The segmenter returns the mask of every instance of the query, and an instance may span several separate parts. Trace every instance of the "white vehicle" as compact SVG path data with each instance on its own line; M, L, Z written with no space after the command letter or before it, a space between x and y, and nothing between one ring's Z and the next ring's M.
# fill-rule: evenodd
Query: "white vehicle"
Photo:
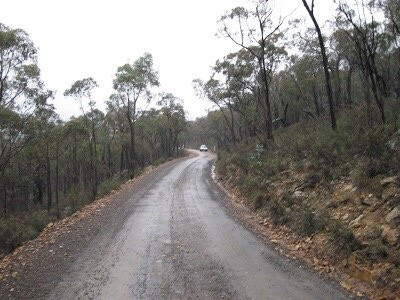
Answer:
M205 152L209 151L208 150L207 146L205 145L201 145L199 150L202 152L204 151Z

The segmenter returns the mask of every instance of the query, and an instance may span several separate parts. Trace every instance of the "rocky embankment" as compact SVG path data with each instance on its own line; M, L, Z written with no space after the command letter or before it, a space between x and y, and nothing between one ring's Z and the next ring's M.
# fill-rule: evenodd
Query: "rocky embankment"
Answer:
M285 171L265 183L269 186L269 197L281 202L301 203L312 208L314 214L341 224L347 230L336 238L326 228L331 224L326 221L322 230L316 230L312 235L301 235L285 224L277 224L267 209L254 210L254 202L240 192L236 186L233 178L224 179L220 176L215 176L220 185L231 195L228 205L239 219L258 233L268 242L274 244L289 257L303 261L322 274L335 279L346 289L361 297L367 297L373 299L400 299L400 178L396 176L382 178L374 189L374 193L355 187L350 177L325 183L320 177ZM358 245L355 251L343 251L346 247L345 243L353 243L351 236L355 236ZM285 211L290 217L294 215L290 207L286 207Z

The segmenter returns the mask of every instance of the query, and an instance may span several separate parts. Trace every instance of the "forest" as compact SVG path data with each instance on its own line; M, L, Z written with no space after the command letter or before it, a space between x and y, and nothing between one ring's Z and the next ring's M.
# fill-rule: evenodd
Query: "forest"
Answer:
M107 99L95 99L92 92L99 86L93 77L80 79L65 88L64 94L70 102L75 101L79 104L81 114L66 120L60 118L51 102L55 95L54 91L47 89L41 78L38 62L37 48L24 30L11 28L4 24L0 24L0 199L1 207L0 230L0 255L6 254L26 241L35 237L48 223L69 215L87 204L117 188L122 183L137 176L150 164L157 165L170 158L182 155L183 136L187 122L182 104L182 100L169 93L154 93L154 88L159 85L158 71L154 69L152 55L147 53L130 63L124 64L116 70L113 82L114 93ZM105 101L107 105L105 112L97 108L98 101Z
M263 1L251 8L237 7L220 18L218 25L218 36L232 40L232 46L240 50L229 54L217 61L211 70L212 74L208 80L196 79L192 83L199 96L214 102L218 110L210 112L209 116L196 121L208 126L201 126L221 149L252 137L263 136L261 143L265 146L274 139L274 130L312 120L329 120L332 131L338 131L338 119L341 115L358 110L359 125L369 129L378 124L394 124L396 120L396 99L400 98L399 38L400 28L399 1L391 0L370 1L358 0L335 0L336 15L325 24L319 24L314 13L316 6L321 5L318 1L298 1L304 3L306 16L298 19L290 19L291 15L286 16L276 15L270 1ZM312 22L311 27L307 27L309 18Z
M301 17L280 15L271 1L252 2L246 7L235 7L220 18L217 28L219 37L230 41L235 52L228 53L217 61L210 71L210 78L193 79L193 87L200 97L215 104L216 109L206 116L189 123L189 145L204 144L215 145L218 150L217 172L219 178L226 186L239 194L256 214L271 220L278 227L288 229L297 236L317 239L314 252L307 243L297 242L296 248L339 267L341 261L352 262L344 271L366 281L382 294L384 290L398 291L398 280L400 264L400 200L399 177L400 167L400 2L396 0L333 0L334 14L327 22L320 22L318 16L324 1L302 0L298 2Z
M182 100L169 93L155 92L160 84L159 75L153 64L153 56L147 53L117 68L112 83L114 92L105 99L95 99L94 92L98 86L95 77L79 78L62 92L68 100L79 104L81 113L67 120L60 118L52 104L56 92L48 89L41 78L38 62L38 51L27 32L0 23L0 258L27 241L36 237L47 224L68 216L88 204L118 188L121 184L138 176L150 165L156 166L170 159L184 155L184 148L197 148L203 143L216 154L215 170L217 182L237 196L249 209L262 226L272 223L283 243L290 236L295 243L292 248L321 272L333 273L338 270L367 284L365 294L374 295L379 299L397 299L393 294L399 295L400 265L400 2L396 0L331 0L334 14L326 21L321 20L320 14L326 0L297 0L292 12L283 15L272 0L247 1L248 6L233 8L220 17L216 25L217 36L230 43L232 49L212 65L208 78L193 78L192 86L200 101L211 102L215 108L196 120L187 120ZM104 111L97 108L100 101L107 103Z

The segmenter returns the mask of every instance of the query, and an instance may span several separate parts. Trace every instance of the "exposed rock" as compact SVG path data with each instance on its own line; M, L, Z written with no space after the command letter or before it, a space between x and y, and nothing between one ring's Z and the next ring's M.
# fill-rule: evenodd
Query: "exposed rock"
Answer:
M347 184L342 187L342 190L347 191L351 191L353 192L357 190L357 189L354 185L350 183L351 184Z
M386 143L387 147L391 150L395 151L399 151L400 149L400 130L396 132L391 140Z
M326 207L329 208L337 208L339 204L335 199L331 199L326 202Z
M400 194L397 194L393 197L389 198L389 201L388 199L387 203L389 206L389 207L393 208L400 205Z
M349 214L347 212L342 218L342 220L347 220L349 218Z
M364 240L370 241L375 240L381 237L381 230L380 226L376 226L378 225L372 220L368 220L366 217L364 220L364 224L363 228L360 232L360 237L363 241Z
M378 202L376 197L373 196L373 194L370 194L366 197L361 198L361 203L364 205L368 206L372 206L376 204Z
M267 187L270 183L271 185L272 181L268 179L264 179L261 183L262 188L263 187Z
M382 186L386 186L390 184L394 184L398 183L398 176L391 176L393 177L388 177L381 180L380 183Z
M49 228L53 226L55 224L51 222L52 223L50 223L45 227Z
M383 225L381 226L382 232L382 238L383 238L391 245L395 245L398 243L400 235L397 229L393 229L388 225Z
M317 183L319 183L321 179L319 175L316 174L312 174L314 175L307 176L303 182L298 186L294 189L297 191L302 191L306 189L307 188L313 188L315 187Z
M343 204L347 203L352 200L353 196L353 194L348 190L345 191L339 195L339 199L338 200L339 204Z
M297 190L293 193L293 197L297 199L301 199L305 197L305 193L299 190Z
M392 209L386 217L385 219L387 223L391 224L396 225L399 223L400 223L400 206L398 206L393 209L393 211Z
M386 189L382 192L382 197L381 195L382 200L386 202L387 201L394 197L396 197L399 193L399 189L395 187L392 186Z
M352 227L356 227L355 228L360 226L360 222L361 220L364 216L362 213L361 215L357 217L357 218L352 221L351 221L349 225Z

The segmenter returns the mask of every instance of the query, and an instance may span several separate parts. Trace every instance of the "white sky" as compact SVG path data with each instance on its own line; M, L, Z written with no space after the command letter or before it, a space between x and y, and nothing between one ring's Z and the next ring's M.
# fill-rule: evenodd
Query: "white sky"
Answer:
M54 103L59 115L64 119L80 114L78 104L71 99L63 97L63 93L74 81L90 76L94 78L100 86L95 92L98 108L105 110L104 102L112 92L112 83L117 67L129 61L132 62L146 51L153 55L155 67L159 72L161 85L160 91L170 92L184 100L184 106L190 120L203 115L213 106L206 100L197 98L192 88L192 80L196 78L207 79L211 73L210 68L216 60L237 49L229 40L216 37L217 27L216 22L223 13L232 8L249 2L241 0L113 0L1 0L0 22L13 28L21 28L26 30L39 50L39 65L42 71L42 77L47 87L57 91ZM305 13L300 0L276 0L276 9L284 15L296 9L300 13ZM333 0L316 0L318 17L321 22L332 16Z

